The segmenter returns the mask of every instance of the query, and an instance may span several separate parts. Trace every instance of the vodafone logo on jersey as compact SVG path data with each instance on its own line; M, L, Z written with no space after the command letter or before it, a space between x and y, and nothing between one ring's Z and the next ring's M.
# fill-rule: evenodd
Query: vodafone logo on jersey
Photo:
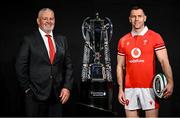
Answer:
M139 58L141 54L141 50L138 48L134 48L131 50L131 54L133 58Z
M138 59L141 55L142 54L140 49L138 48L133 48L131 51L131 55L134 59L128 61L131 63L144 63L144 60L142 59Z

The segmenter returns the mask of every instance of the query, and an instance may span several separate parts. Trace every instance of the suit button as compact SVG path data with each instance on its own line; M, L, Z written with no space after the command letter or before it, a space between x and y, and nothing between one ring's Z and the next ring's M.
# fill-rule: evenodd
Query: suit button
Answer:
M49 78L52 79L53 79L53 76L51 74Z

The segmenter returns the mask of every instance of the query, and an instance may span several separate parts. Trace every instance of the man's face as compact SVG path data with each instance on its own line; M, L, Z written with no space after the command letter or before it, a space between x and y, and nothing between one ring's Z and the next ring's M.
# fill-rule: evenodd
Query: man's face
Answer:
M138 9L136 10L132 10L130 16L129 15L129 20L132 25L133 28L136 29L140 29L144 27L144 22L146 21L146 17L142 9Z
M49 33L54 29L55 21L54 13L52 11L48 10L44 11L43 11L37 19L37 22L39 26L44 32Z

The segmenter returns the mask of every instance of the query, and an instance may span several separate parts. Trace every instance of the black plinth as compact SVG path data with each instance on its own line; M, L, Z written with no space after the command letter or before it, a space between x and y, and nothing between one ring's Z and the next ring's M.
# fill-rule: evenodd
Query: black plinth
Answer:
M81 96L81 100L80 101L85 104L95 107L101 108L107 110L111 110L112 108L112 100L113 88L113 84L112 82L108 82L104 80L97 78L99 79L93 79L89 81L83 82L81 82L81 90L80 88L81 94L80 92Z
M109 110L107 110L97 107L81 103L77 103L76 106L77 110L76 108L76 117L113 117L117 116L117 113L113 112Z

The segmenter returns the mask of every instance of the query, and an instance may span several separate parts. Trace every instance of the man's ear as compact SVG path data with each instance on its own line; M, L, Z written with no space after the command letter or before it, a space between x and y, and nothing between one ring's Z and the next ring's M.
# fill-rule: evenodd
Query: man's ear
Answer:
M40 24L38 17L36 20L38 25Z
M144 17L144 22L146 22L147 16Z
M130 16L129 19L130 24L132 22Z

